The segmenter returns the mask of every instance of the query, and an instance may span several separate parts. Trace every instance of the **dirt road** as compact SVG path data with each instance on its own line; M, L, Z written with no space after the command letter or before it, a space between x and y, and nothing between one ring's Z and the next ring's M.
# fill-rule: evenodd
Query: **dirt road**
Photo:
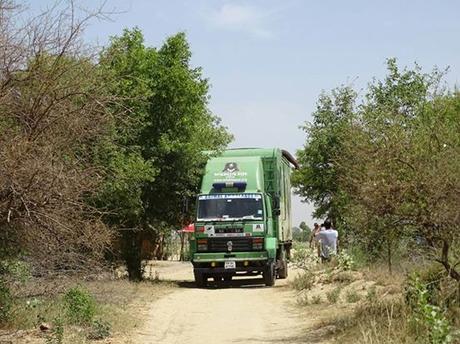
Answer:
M206 289L197 289L193 282L192 268L189 263L167 262L158 262L152 267L162 280L170 280L179 281L179 289L150 305L148 313L148 318L143 327L134 334L133 341L135 343L212 343L304 343L306 337L302 336L305 321L301 319L294 305L295 300L293 292L288 288L286 280L277 280L276 286L271 288L265 287L260 279L254 280L235 281L230 285L211 285Z

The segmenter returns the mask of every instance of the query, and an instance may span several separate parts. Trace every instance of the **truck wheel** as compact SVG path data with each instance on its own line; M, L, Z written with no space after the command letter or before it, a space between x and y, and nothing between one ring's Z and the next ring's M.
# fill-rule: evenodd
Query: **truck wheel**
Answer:
M280 266L278 272L278 277L281 279L286 279L288 276L288 267L287 260L285 259L280 261L279 260Z
M205 287L207 282L207 278L204 274L200 272L194 271L194 275L196 286L199 288L203 288Z
M270 262L266 267L263 273L263 277L265 285L268 286L274 286L275 282L276 275L275 266L274 262Z

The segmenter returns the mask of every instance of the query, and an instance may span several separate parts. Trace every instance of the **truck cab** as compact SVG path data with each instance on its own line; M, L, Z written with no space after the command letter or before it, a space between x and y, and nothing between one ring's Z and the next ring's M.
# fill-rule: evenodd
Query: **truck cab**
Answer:
M220 155L209 159L202 182L201 191L197 198L195 230L190 240L191 255L196 284L200 287L206 286L208 278L212 278L216 281L229 281L236 276L245 275L262 275L266 286L274 285L276 277L283 278L287 277L287 261L292 241L290 210L290 175L291 165L296 166L296 162L287 152L276 149L234 149L225 151Z

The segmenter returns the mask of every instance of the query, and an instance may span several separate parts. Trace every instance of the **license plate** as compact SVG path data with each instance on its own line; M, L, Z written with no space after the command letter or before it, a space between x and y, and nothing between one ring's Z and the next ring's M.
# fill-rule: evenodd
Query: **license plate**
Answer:
M235 269L236 267L236 262L234 261L225 261L224 266L225 269Z

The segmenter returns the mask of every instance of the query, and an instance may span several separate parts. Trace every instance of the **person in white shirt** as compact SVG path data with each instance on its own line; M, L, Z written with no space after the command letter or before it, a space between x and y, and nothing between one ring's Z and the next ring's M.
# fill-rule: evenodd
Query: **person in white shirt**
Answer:
M326 220L324 223L325 230L318 232L317 236L320 242L321 252L321 257L322 261L329 261L332 255L337 254L338 244L338 231L332 228L332 224L330 220Z

